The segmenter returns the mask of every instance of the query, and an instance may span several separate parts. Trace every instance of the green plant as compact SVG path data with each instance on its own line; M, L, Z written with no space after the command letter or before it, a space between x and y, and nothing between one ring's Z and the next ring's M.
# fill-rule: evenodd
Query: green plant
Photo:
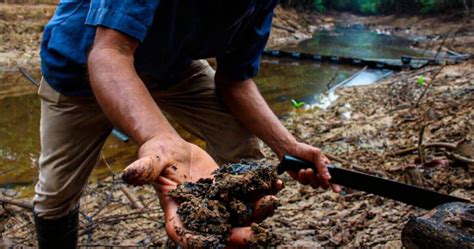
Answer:
M426 84L425 83L426 81L424 76L419 76L417 80L418 85L422 86Z
M316 11L320 12L324 12L326 11L326 7L324 5L323 0L313 0L313 7Z
M432 12L435 8L436 2L436 0L419 0L419 1L421 5L420 13L425 14Z
M294 108L298 108L296 109L300 108L305 105L305 102L302 101L300 102L296 100L292 99L291 102Z
M372 0L365 0L361 1L358 2L360 2L358 7L360 12L366 14L373 14L377 13L378 1Z

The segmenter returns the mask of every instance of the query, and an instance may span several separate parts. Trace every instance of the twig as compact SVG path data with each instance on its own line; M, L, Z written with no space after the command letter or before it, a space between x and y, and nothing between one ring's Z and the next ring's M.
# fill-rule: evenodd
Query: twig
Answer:
M104 163L108 169L111 173L114 181L115 178L115 173L112 169L110 165L106 159L104 153L101 153L101 156Z
M120 189L124 194L130 202L133 209L143 209L144 207L143 203L124 185L120 185ZM113 178L113 184L115 184L115 175L117 175L113 172L112 168L107 161L103 153L102 154L102 159L107 167L111 173Z
M120 189L128 199L130 202L133 209L143 209L144 207L144 206L141 202L126 186L122 185L120 185Z
M104 244L80 244L77 246L82 247L87 247L85 248L92 247L110 248L142 248L145 246L129 245L122 245Z
M424 148L438 148L455 149L457 144L438 142L440 143L429 143L424 145ZM410 153L414 151L418 150L418 146L414 146L416 147L411 147L406 149L400 150L399 151L392 153L396 156L402 156Z
M444 67L445 66L442 66L433 77L430 82L426 85L422 93L418 99L416 103L415 107L418 107L421 102L421 101L435 80L436 78L441 72ZM434 57L436 59L441 51L447 39L451 33L452 32L448 32L444 38L437 51ZM451 44L453 43L458 33L464 26L466 24L469 22L469 18L466 18L466 21L461 24L454 33L453 38L451 42Z
M156 208L152 209L148 209L140 210L133 212L122 214L111 215L99 218L94 222L101 222L109 220L114 218L118 218L126 216L140 215L147 214L151 212L153 212L161 210L162 209Z
M150 212L158 210L159 209L150 209L146 210L142 210L135 212L128 213L117 215L112 215L100 218L87 224L84 228L80 230L79 235L80 236L81 236L89 232L102 223L108 223L131 219L144 218L141 216L148 213L146 212Z
M424 68L426 69L416 71L406 75L407 78L417 76L426 73L434 71L438 68L436 67L432 68ZM394 76L392 80L389 81L385 84L391 84L399 81L400 80L398 76L399 75L395 76ZM402 75L404 75L403 73Z
M29 81L35 86L38 87L40 86L40 83L33 78L26 70L27 69L21 68L19 68L20 73Z
M17 206L22 208L27 209L31 211L33 210L33 205L31 202L18 200L13 199L9 198L3 197L0 196L0 203L3 204L7 204Z
M425 165L425 157L424 148L425 148L423 144L424 133L426 126L427 125L422 125L422 126L419 132L418 149L418 153L420 160L421 165Z
M287 27L285 27L281 25L274 23L273 22L272 26L278 29L281 29L287 31L291 33L295 33L296 31L294 29Z
M425 87L422 93L419 97L415 105L415 107L418 107L421 102L421 101L426 94L428 90L431 86L437 77L441 72L444 68L444 66L441 66L437 72L435 73L433 77L430 81Z
M469 158L450 152L445 152L448 158L450 157L455 160L460 162L470 164L474 163L474 159Z
M111 198L107 197L106 200L107 201L103 203L90 217L92 219L96 216L107 207L110 203Z
M327 85L327 91L330 91L332 83L333 83L336 78L338 74L337 70L331 77L331 79L330 79L328 84Z
M340 163L346 167L350 167L358 171L367 173L374 174L379 176L383 176L386 175L382 172L374 170L367 170L367 169L357 165L352 164L348 161L331 154L325 153L324 153L329 160L335 161Z
M344 165L350 165L350 163L346 160L343 159L331 154L325 153L324 153L329 160L330 158L330 160L338 162Z
M6 231L2 234L4 236L9 234L13 234L21 230L27 226L32 224L32 223L28 221L24 223L13 229L10 229Z

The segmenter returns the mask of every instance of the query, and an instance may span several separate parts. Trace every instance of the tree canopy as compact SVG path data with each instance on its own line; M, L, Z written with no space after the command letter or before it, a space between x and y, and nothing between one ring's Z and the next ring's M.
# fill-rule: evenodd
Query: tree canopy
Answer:
M300 8L311 9L321 12L329 10L346 11L362 14L422 14L437 13L455 10L466 10L468 11L474 7L474 0L282 0L280 1L283 6L287 6Z

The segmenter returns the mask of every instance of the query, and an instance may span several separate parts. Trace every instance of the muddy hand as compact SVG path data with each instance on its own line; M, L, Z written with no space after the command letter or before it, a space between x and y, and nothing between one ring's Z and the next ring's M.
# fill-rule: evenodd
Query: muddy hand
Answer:
M170 239L184 248L188 248L193 244L193 240L196 240L195 235L190 231L186 229L177 212L179 205L176 201L167 194L170 190L176 187L176 183L164 177L159 177L158 182L154 184L158 194L163 211L164 209L165 219L165 229ZM248 223L249 225L253 222L260 222L273 213L274 210L277 206L277 197L268 195L270 196L265 196L254 203L254 220ZM232 228L227 248L241 248L246 246L248 240L252 238L253 234L252 230L250 226L244 226L246 227L238 227Z
M163 211L165 215L165 227L168 237L185 249L195 240L195 235L193 233L186 229L177 212L179 205L175 200L168 195L168 192L177 187L178 184L164 175L159 177L153 185L157 191ZM258 196L254 196L255 199L253 207L254 207L253 219L247 223L249 225L253 222L260 222L273 213L274 209L278 206L278 201L276 197L269 194L278 192L283 187L283 183L280 180L275 183L274 188L267 193L263 193ZM228 248L242 248L252 236L252 231L251 227L247 226L245 227L237 227L232 229L232 234L229 239ZM212 178L211 173L206 178ZM198 179L194 179L195 182Z
M207 178L218 167L214 160L204 151L196 145L186 142L180 138L176 139L172 139L152 138L141 146L139 152L139 159L128 166L123 172L122 177L125 182L135 185L141 185L158 181L159 176L164 175L177 184L187 181L191 181L203 178Z
M212 178L212 172L219 167L212 158L203 150L197 146L181 140L176 140L168 141L161 139L152 139L141 146L139 153L139 159L127 167L124 171L122 177L127 183L138 185L149 184L153 185L157 192L165 217L165 228L168 235L171 239L183 247L187 247L193 235L182 231L187 231L184 226L177 213L179 205L175 200L169 197L167 193L185 181L194 182L202 178ZM283 185L281 181L275 183L274 188L263 196L255 197L256 199L254 206L254 221L261 221L273 212L276 197L269 195L279 191ZM242 246L251 236L251 231L250 227L233 228L233 234L230 239L230 246Z
M322 153L320 149L303 143L297 143L288 154L302 159L307 161L314 162L315 166L316 172L311 168L306 169L302 169L298 172L292 171L288 171L288 174L293 178L298 181L302 184L309 185L314 188L321 187L325 189L331 187L334 192L340 192L340 186L334 184L330 184L329 181L331 177L327 168L330 163L329 159Z

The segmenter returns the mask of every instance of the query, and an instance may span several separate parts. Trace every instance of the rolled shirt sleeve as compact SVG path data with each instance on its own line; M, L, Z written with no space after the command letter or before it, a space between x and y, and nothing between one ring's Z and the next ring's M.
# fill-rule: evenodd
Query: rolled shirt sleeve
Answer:
M152 24L155 12L161 0L92 0L91 2L89 11L85 22L87 25L98 26L102 26L116 30L132 37L142 42L146 35L148 29Z
M241 35L243 38L236 46L236 48L216 58L218 70L229 80L245 80L256 76L259 70L260 61L262 53L263 52L269 37L272 25L273 11L277 1L268 1L269 5L265 7L247 27Z

